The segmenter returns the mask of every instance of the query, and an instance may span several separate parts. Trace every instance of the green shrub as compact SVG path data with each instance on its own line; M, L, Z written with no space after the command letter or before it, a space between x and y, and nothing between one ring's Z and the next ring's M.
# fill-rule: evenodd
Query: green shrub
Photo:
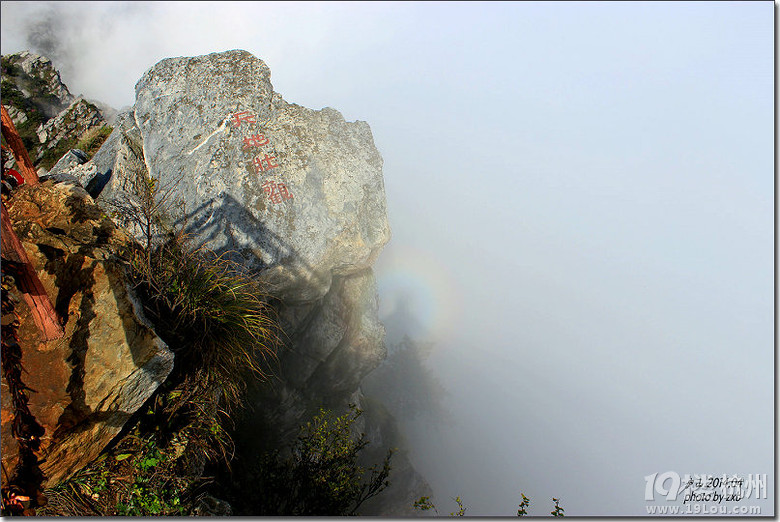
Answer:
M139 437L136 429L134 433L125 437L115 447L105 452L96 460L65 481L46 491L47 504L35 513L40 516L150 516L185 515L191 507L198 478L181 473L174 449L170 446L163 448L150 436Z
M530 503L530 499L523 494L521 492L522 500L521 502L518 506L517 516L519 517L526 516L527 514L527 508L529 507Z
M300 435L286 458L279 452L269 453L260 458L248 480L240 481L250 484L253 494L245 508L246 514L256 516L270 515L275 516L295 515L314 516L318 515L333 516L355 515L359 507L367 500L379 494L389 485L390 462L393 450L388 452L383 462L366 469L358 465L359 454L368 443L363 433L355 438L352 433L353 425L362 412L351 405L351 412L336 418L330 411L323 410L310 422L301 427Z
M204 474L192 460L193 435L189 425L182 429L156 424L156 401L145 407L131 431L102 453L100 457L73 476L45 492L49 503L35 513L40 516L184 516L197 514L198 499L211 490L213 478ZM302 428L294 447L282 457L279 451L260 456L253 464L239 461L239 465L249 467L253 473L220 485L234 509L240 507L243 515L354 515L364 501L382 492L389 484L391 451L382 464L366 469L357 464L359 453L368 443L363 435L353 435L353 424L362 412L352 406L350 413L337 417L324 410ZM153 426L162 430L149 430Z
M20 76L23 72L22 68L16 64L11 61L10 57L3 56L0 62L2 69L2 74L9 76Z
M154 323L158 334L168 343L177 355L177 370L182 374L197 375L200 387L220 390L227 406L232 407L239 403L247 378L266 379L270 370L270 364L276 360L276 350L280 343L280 331L275 318L274 310L268 303L269 299L258 282L243 271L242 267L205 249L190 247L185 237L180 233L168 241L147 251L139 247L130 255L131 276L140 292L147 312Z
M430 497L424 496L414 502L413 507L416 510L423 511L434 510L438 516L438 511L435 505L431 502ZM528 515L527 509L530 504L530 499L521 493L522 500L518 507L517 516L523 517ZM554 517L564 517L564 510L559 504L559 498L552 498L554 504L554 508L550 514ZM453 499L458 504L458 511L450 513L450 516L464 516L466 508L459 496Z
M19 134L21 139L31 158L34 158L37 153L40 143L36 134L37 129L47 118L37 106L33 99L25 97L21 91L10 81L3 79L1 84L2 90L1 96L3 105L7 107L14 107L24 112L27 117L25 121L16 126L16 129ZM5 141L3 137L3 145Z
M564 510L559 504L559 499L553 497L554 507L553 511L551 511L551 515L554 517L564 517Z
M9 80L3 79L0 83L0 97L2 95L3 105L18 107L23 107L25 98L19 89Z
M115 455L114 459L121 459L122 457L133 458L135 473L132 483L116 506L116 515L125 516L147 516L184 515L185 513L181 497L184 491L180 484L181 480L176 477L169 469L170 465L165 462L171 456L161 451L153 441L147 441L140 453L132 454L126 453Z

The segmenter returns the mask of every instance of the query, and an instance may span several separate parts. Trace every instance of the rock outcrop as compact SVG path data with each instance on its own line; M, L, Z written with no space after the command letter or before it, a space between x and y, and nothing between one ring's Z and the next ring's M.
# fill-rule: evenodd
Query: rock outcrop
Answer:
M50 171L54 179L78 181L107 213L118 204L134 200L137 183L151 183L171 201L169 219L184 227L196 241L245 265L267 284L269 293L281 299L280 317L287 341L273 380L251 387L252 412L238 427L239 443L253 445L289 442L321 406L340 411L349 402L362 403L361 380L386 357L384 328L378 318L378 297L372 266L390 236L382 174L382 161L366 122L348 122L334 109L313 110L289 103L273 90L267 65L249 53L237 50L197 57L164 59L146 72L136 86L136 105L116 117L113 132L91 160L72 150ZM404 483L425 486L404 455L399 464ZM361 425L380 441L390 422ZM394 491L393 498L408 504L409 489ZM395 513L384 503L375 503L374 512Z
M18 332L22 348L25 384L31 389L29 406L38 423L45 428L41 449L41 469L49 486L89 463L121 429L125 422L151 395L166 378L173 367L173 355L152 330L124 277L123 270L114 255L132 239L113 224L82 188L72 184L49 181L35 187L22 186L13 193L8 205L14 227L60 317L65 321L65 338L43 343L26 306L15 288L9 293L19 301L16 310L22 320ZM2 463L4 473L13 471L17 457L16 441L11 434L12 406L4 395L2 405Z
M117 118L115 130L93 159L71 171L107 210L113 201L131 200L135 179L153 179L165 191L171 191L186 210L178 219L199 242L228 255L257 272L268 285L270 293L283 300L282 319L291 345L281 359L281 383L274 388L275 424L291 429L321 404L342 405L357 392L360 380L385 357L384 330L378 319L376 287L371 267L390 236L382 174L382 159L375 146L368 123L346 121L337 110L327 108L317 111L289 103L273 90L268 67L261 60L242 50L195 57L165 59L151 68L136 85L135 107Z
M130 177L137 175L139 168L164 187L171 187L186 206L189 229L214 249L237 252L242 262L263 272L274 293L287 302L308 302L323 297L331 287L331 277L348 275L370 267L389 238L382 173L382 160L373 143L370 127L364 122L347 122L334 108L315 111L285 102L272 88L268 67L260 60L241 50L198 57L166 59L151 68L136 85L136 103L130 120L129 114L116 123L124 136L117 140L132 154L119 154L115 163L100 170L112 169L113 175L98 199L123 198Z
M82 98L77 98L68 107L39 127L36 133L41 144L34 162L39 162L47 155L61 148L66 144L75 146L78 137L82 136L92 129L103 127L106 123L99 109L93 104Z
M28 51L2 56L2 103L8 110L34 164L41 173L49 169L71 148L75 147L79 140L90 132L108 125L100 109L93 103L72 95L49 59Z
M72 103L75 99L61 79L60 75L48 58L26 51L16 53L2 57L2 90L3 104L9 108L9 113L17 127L30 120L38 119L39 123L55 116ZM34 113L41 113L38 117Z
M79 179L73 175L71 171L77 167L89 161L88 157L84 152L79 149L71 149L54 165L47 175L51 178L63 181L72 181L80 184ZM66 179L60 179L63 172L71 172L70 177Z

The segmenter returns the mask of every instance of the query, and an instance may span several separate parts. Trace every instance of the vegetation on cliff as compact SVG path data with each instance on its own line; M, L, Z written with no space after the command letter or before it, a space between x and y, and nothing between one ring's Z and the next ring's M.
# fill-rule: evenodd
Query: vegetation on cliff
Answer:
M19 82L27 76L19 65L9 56L2 56L1 60L2 66L2 78L0 85L2 102L6 107L15 109L22 112L25 116L24 120L17 123L17 129L24 144L31 156L36 152L40 144L35 130L49 119L45 111L44 106L56 105L59 101L57 96L47 90L47 84L44 79L38 76L30 76L27 80L31 95L27 96L23 93Z
M94 104L81 98L74 98L60 79L59 74L48 59L30 54L18 53L2 56L2 79L0 83L2 100L14 119L17 130L36 168L51 169L63 155L73 148L83 150L89 158L96 152L113 129L107 124L100 109Z
M176 355L174 369L155 394L126 424L124 430L102 454L80 472L45 492L48 502L36 510L38 515L112 516L119 515L142 516L209 514L322 514L354 514L362 503L387 487L391 454L379 465L366 469L358 465L358 456L369 441L354 432L353 424L361 413L356 410L339 418L325 411L303 428L295 447L269 452L233 471L234 446L231 435L233 415L242 408L246 381L265 379L274 372L273 366L282 335L276 321L273 302L253 276L237 265L203 247L193 247L181 228L168 228L170 206L156 204L166 200L155 180L143 178L139 183L148 192L137 194L136 207L124 207L124 220L145 223L146 237L120 254L146 315L158 334ZM231 505L211 495L215 492L231 501Z
M438 517L439 513L429 496L423 496L414 502L414 509L423 512L433 510ZM525 494L521 493L522 500L518 506L517 517L523 517L529 515L527 510L530 505L530 500ZM453 517L458 516L465 516L467 508L459 495L453 499L457 506L457 510L449 514ZM553 517L564 517L564 508L559 505L560 499L552 497L552 500L554 504L553 509L549 514Z
M356 434L354 424L363 412L352 405L349 412L339 417L323 408L308 424L301 426L299 435L292 447L267 452L246 463L240 463L242 480L237 482L235 491L231 496L231 502L243 513L262 516L319 515L335 516L356 515L363 503L384 491L389 486L390 464L393 451L389 449L382 462L366 468L359 464L361 453L369 443L364 434Z
M25 499L26 514L80 516L242 514L356 514L359 507L388 487L391 453L373 467L358 462L369 440L357 431L358 409L342 415L323 410L301 429L300 437L289 447L272 447L237 466L232 435L234 418L245 406L246 383L269 379L275 372L283 335L276 321L276 300L267 294L254 274L220 254L195 244L186 234L169 186L164 189L146 172L139 172L128 197L115 206L113 218L139 240L109 256L127 272L122 284L129 283L146 319L175 355L174 369L140 409L119 423L124 429L89 465L45 491L45 498ZM21 58L3 58L3 102L12 105L24 143L39 167L51 168L69 148L77 147L92 156L111 132L111 127L86 124L100 113L93 104L70 96L50 62L42 57L21 53ZM62 475L69 475L94 456L89 455ZM63 91L55 96L50 89L53 84ZM75 362L74 376L83 379L78 366ZM51 233L66 235L64 228ZM234 507L213 495L228 499ZM91 202L104 219L109 219Z
M80 136L79 140L76 144L75 148L83 151L89 160L97 152L114 129L110 126L103 126L101 127L93 127Z

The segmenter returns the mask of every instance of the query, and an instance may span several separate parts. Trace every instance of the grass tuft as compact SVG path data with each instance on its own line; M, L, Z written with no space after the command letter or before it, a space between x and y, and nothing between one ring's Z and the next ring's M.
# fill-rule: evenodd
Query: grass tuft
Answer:
M131 257L131 273L158 333L172 348L177 355L177 369L185 375L197 374L203 389L219 388L226 405L229 409L239 404L248 379L268 379L280 343L280 331L270 299L257 280L244 272L241 266L204 248L192 248L186 236L180 233L168 241L148 251L138 248Z
M88 129L80 138L75 148L79 149L86 153L88 158L92 158L112 132L113 128L109 126L102 126Z

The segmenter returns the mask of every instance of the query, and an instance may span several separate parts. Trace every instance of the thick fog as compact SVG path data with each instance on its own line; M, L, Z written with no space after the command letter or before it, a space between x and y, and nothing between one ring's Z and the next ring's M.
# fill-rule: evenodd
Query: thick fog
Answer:
M274 87L287 101L313 108L335 107L349 120L367 120L382 155L392 238L375 266L391 355L408 349L399 370L384 375L388 399L394 401L416 467L434 488L433 503L445 514L456 509L452 498L459 494L471 515L515 515L521 492L531 498L530 515L549 515L556 496L568 515L647 515L647 506L683 505L661 498L662 483L646 501L647 475L767 475L766 495L723 504L761 507L761 515L774 516L774 4L770 2L576 3L28 3L2 2L2 54L33 47L52 58L70 89L118 108L134 103L134 84L158 59L242 48L263 59L271 68Z

